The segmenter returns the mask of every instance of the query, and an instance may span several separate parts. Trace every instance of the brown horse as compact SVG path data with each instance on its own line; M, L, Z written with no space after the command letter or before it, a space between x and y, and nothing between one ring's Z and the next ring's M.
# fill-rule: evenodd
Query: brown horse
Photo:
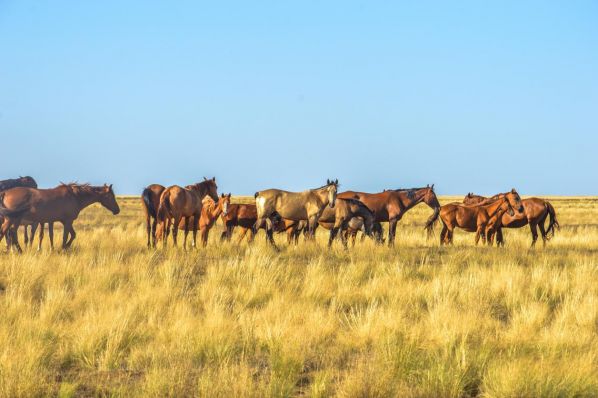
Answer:
M352 220L358 218L362 219L364 225L365 233L371 237L374 220L374 216L367 206L358 200L349 198L339 198L337 200L334 208L325 208L317 223L324 228L330 230L328 246L332 246L333 240L340 231L341 240L346 249L347 245L347 235L345 232L349 227Z
M502 228L520 228L529 224L532 236L532 248L538 239L537 226L540 230L544 244L554 236L555 230L559 228L559 224L556 218L556 214L554 209L550 202L536 197L522 199L522 204L524 208L524 214L516 213L513 217L505 213L502 218L501 225L496 229L497 245L504 245L504 241L502 232ZM475 204L497 199L501 194L488 198L470 193L463 200L463 204ZM550 217L548 228L545 231L545 221L548 216Z
M157 215L157 211L159 206L161 194L165 189L165 187L159 184L151 184L144 189L141 196L142 200L142 204L146 218L147 244L148 248L156 246L156 241Z
M198 228L201 242L204 247L207 245L209 233L210 230L213 226L218 217L222 215L224 218L228 213L231 195L230 193L226 195L222 193L217 203L207 194L202 200L202 209L200 218L198 224ZM182 219L178 226L180 230L185 230L185 221ZM194 224L193 220L189 223Z
M474 205L465 205L458 203L452 203L442 206L440 212L440 217L443 224L443 228L440 235L440 241L441 245L453 242L453 232L456 227L463 229L468 232L476 232L475 241L477 245L480 237L485 241L486 239L486 229L492 218L501 219L502 215L506 212L512 216L515 214L514 208L520 213L524 212L519 195L515 189L502 195L496 200L489 203Z
M38 184L32 177L28 176L22 177L14 179L0 180L0 192L13 188L17 187L21 187L38 188ZM28 225L24 225L24 239L25 245L32 245L34 236L37 228L37 224L31 224L31 235L28 234ZM2 225L3 219L0 215L0 225ZM28 237L31 236L31 239Z
M6 234L10 246L14 246L21 253L21 249L16 234L16 230L21 223L46 223L61 222L64 228L62 249L69 248L76 236L73 226L73 222L84 208L94 203L99 203L116 215L120 210L111 185L98 186L92 186L88 184L64 184L52 189L14 188L0 194L0 212L5 218L0 234L0 239Z
M255 204L230 204L228 214L221 216L226 230L221 234L221 241L224 240L230 241L235 227L239 227L241 231L237 243L240 243L249 232L248 242L252 242L255 234L254 227L257 220L257 208ZM279 233L286 232L287 236L287 241L290 245L294 241L296 245L300 234L306 227L305 221L297 221L282 219L278 213L274 213L270 219L272 226L274 232ZM267 228L263 224L262 228Z
M278 213L284 219L295 221L308 221L308 235L313 238L315 229L319 218L326 206L334 207L336 199L338 180L334 181L328 180L326 185L321 187L300 192L290 192L277 189L272 189L256 192L255 197L258 217L254 229L255 232L266 223L267 229L266 240L276 247L273 237L273 231L271 223L271 217L274 213Z
M157 215L160 226L156 234L163 238L163 245L166 246L167 240L170 230L171 225L175 226L172 230L172 234L174 246L177 246L178 225L184 218L185 226L183 248L186 249L186 243L191 220L193 223L192 228L193 236L192 247L196 247L196 236L198 228L198 224L202 209L202 199L208 194L214 201L218 201L217 186L215 182L215 178L207 180L204 176L204 181L193 185L189 185L184 188L176 185L166 188L161 195Z
M434 191L434 185L431 186L427 186L422 188L404 189L388 190L378 193L369 193L349 191L345 192L339 194L339 198L354 198L359 200L369 208L374 214L375 218L375 222L389 222L389 228L388 241L389 246L393 246L398 221L403 217L406 212L418 204L423 202L435 211L429 218L426 224L426 229L431 230L432 223L437 219L440 209L440 205Z

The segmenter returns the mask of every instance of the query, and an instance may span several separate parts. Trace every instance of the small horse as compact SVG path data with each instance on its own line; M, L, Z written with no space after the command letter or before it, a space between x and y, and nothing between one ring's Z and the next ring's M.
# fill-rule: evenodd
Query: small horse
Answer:
M317 223L324 228L330 230L328 246L331 247L334 239L339 232L343 244L347 249L347 235L345 232L349 227L353 219L359 218L363 221L365 232L368 236L372 236L372 229L374 221L374 215L363 203L356 199L344 198L338 198L334 208L325 208Z
M321 187L300 192L292 192L275 189L271 189L257 192L255 196L257 211L257 220L253 230L256 231L266 223L267 229L266 240L276 247L273 237L273 231L270 218L275 212L285 219L295 221L308 221L308 234L310 238L314 238L314 232L321 214L326 206L333 208L336 200L338 181L327 180L327 184Z
M92 186L88 184L63 184L55 188L47 189L24 188L20 187L11 189L0 194L0 213L5 219L0 232L0 240L6 234L10 247L14 246L21 253L21 249L16 235L16 231L21 223L46 223L61 222L64 227L62 248L67 249L71 246L76 236L73 226L73 222L84 208L94 203L99 203L115 215L119 213L120 209L117 202L111 185L97 186Z
M225 240L230 241L235 227L239 227L241 231L237 243L240 243L249 231L248 242L252 242L255 234L254 227L257 220L257 208L255 204L230 204L227 216L221 215L225 230L221 235L221 241ZM305 221L294 221L281 218L278 213L274 213L271 217L272 227L274 232L279 233L286 232L288 245L294 241L296 245L300 234L306 227ZM265 229L265 225L261 226Z
M538 237L537 228L539 228L542 236L544 247L547 241L553 237L555 232L560 226L556 218L556 213L553 206L549 201L534 197L530 198L522 199L522 204L524 208L524 214L517 213L513 216L506 214L503 215L500 227L496 228L497 245L504 245L504 241L502 232L502 228L520 228L529 224L532 237L532 242L531 246L534 247ZM488 198L470 193L463 200L463 204L475 204L497 199L500 194ZM550 217L548 228L546 231L544 225L547 217Z
M224 218L228 213L231 195L230 193L226 195L222 194L217 203L207 194L202 200L202 209L200 218L198 224L198 228L200 236L200 240L203 246L207 246L209 231L213 226L218 217L222 215ZM181 231L185 229L185 221L181 220L178 227ZM192 220L191 224L195 224Z
M159 184L151 184L144 189L141 196L142 200L142 204L146 218L147 244L148 248L155 247L156 243L157 213L160 201L161 194L166 188Z
M198 224L202 209L202 199L208 194L214 201L218 201L217 186L214 179L206 179L204 176L204 181L193 185L189 185L184 188L176 185L166 188L161 195L157 215L160 227L156 234L163 238L163 245L166 246L167 240L170 230L171 223L175 226L172 229L172 234L174 246L177 246L178 225L183 218L185 223L183 248L186 250L186 243L189 230L190 222L193 221L192 229L193 235L192 247L196 247L196 236L198 228Z
M429 218L425 227L430 232L434 222L438 217L440 209L440 205L434 191L434 184L422 188L388 190L378 193L369 193L349 191L345 192L339 194L339 198L354 198L359 200L367 206L374 214L376 223L383 222L389 222L388 245L393 246L398 221L403 217L406 212L420 203L424 203L435 211Z
M480 236L485 242L486 238L486 228L492 217L499 219L506 212L512 216L515 214L514 208L520 213L524 212L519 195L515 189L504 194L496 200L489 203L474 205L465 205L458 203L452 203L442 206L440 212L440 217L443 224L443 228L440 235L440 244L453 244L453 232L456 227L463 229L468 232L476 232L475 240L476 244L479 242Z

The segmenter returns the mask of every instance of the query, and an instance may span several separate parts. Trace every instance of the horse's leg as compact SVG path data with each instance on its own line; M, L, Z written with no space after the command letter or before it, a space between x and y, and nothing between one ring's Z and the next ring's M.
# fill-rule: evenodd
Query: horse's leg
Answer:
M237 244L240 244L249 230L251 230L248 228L242 227L241 227L240 234L237 240ZM249 243L251 239L251 234L250 237L248 240Z
M41 225L38 223L32 223L31 226L30 234L29 247L32 247L34 242L34 238L37 231L37 228ZM41 226L43 230L43 223Z
M40 228L38 241L38 245L37 250L38 252L42 250L42 244L44 236L44 223L40 223Z
M18 229L20 222L20 220L16 220L18 221L15 221L9 232L11 237L11 245L17 249L18 253L22 253L22 249L19 243L18 238Z
M503 233L502 232L502 228L498 227L496 231L496 236L497 246L504 246L505 242L504 241Z
M152 245L155 249L157 241L156 234L156 233L158 221L156 217L154 217L152 221L151 230Z
M177 247L177 241L179 225L181 220L181 217L179 216L175 216L173 220L172 227L172 236L174 244L174 247Z
M199 215L195 215L193 219L193 224L192 229L193 227L192 236L193 240L192 244L194 249L196 248L196 242L197 232L199 229L199 223L200 215L198 214Z
M545 229L544 222L542 221L537 223L538 227L540 230L541 235L543 240L543 247L545 247L547 242L547 238Z
M329 249L331 247L336 236L338 232L338 228L335 226L332 227L330 231L328 245Z
M441 246L445 244L446 242L446 236L448 232L448 230L447 226L443 223L443 225L442 229L440 233L440 244Z
M73 242L76 237L76 233L72 225L72 221L67 223L65 226L65 230L66 236L69 236L67 241L66 243L66 247L63 248L67 249L70 248ZM64 242L63 245L64 247Z
M392 247L394 246L394 242L395 236L398 220L397 218L391 218L393 219L389 219L389 233L388 237L389 241L387 246Z
M530 223L530 228L532 235L532 242L531 247L534 247L536 243L538 237L537 228L536 230L537 224L535 223Z
M147 247L150 248L151 248L152 242L152 230L151 217L148 212L147 214L146 212L146 223L147 243Z
M27 247L29 242L28 227L27 225L24 225L24 229L23 233L24 237L24 243L25 247Z
M184 237L183 248L186 252L187 248L186 244L189 230L189 225L190 221L189 217L184 217ZM193 243L193 247L195 247L194 245Z
M278 249L274 240L273 235L274 231L273 228L273 224L271 219L267 218L266 221L266 230L267 242L273 246L277 251Z
M475 240L475 244L478 245L479 240L482 233L481 227L479 225L476 231Z
M48 224L49 238L51 250L54 250L54 237L53 222L49 222Z

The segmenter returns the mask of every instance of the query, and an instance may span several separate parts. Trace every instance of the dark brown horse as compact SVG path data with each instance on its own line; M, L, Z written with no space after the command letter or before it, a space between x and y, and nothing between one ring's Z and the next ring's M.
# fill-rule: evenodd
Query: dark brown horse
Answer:
M38 184L32 177L28 176L22 177L14 179L0 180L0 192L13 188L17 187L21 187L38 188ZM31 224L31 235L28 234L28 225L24 225L24 239L25 245L32 245L34 236L38 225L36 224ZM0 215L0 225L2 225L3 219Z
M0 234L0 239L6 234L10 246L14 246L20 253L21 249L15 232L21 223L47 223L60 222L64 225L63 244L63 249L69 248L76 236L73 226L73 222L84 208L94 203L99 203L116 215L120 210L111 185L97 186L74 184L64 184L52 189L13 188L0 194L0 212L5 218Z
M544 245L554 236L555 230L559 228L559 224L556 218L556 214L554 209L550 202L536 197L522 199L522 204L524 208L524 214L516 213L513 217L505 213L501 220L501 227L497 228L496 233L497 245L504 245L504 241L502 232L502 228L520 228L529 224L532 237L532 248L535 244L538 237L538 233L536 227L540 229ZM501 194L488 198L470 193L463 200L463 204L471 204L484 203L498 198ZM548 229L545 229L545 221L548 216L550 217Z
M429 230L438 216L440 209L440 204L434 192L434 185L428 186L422 188L404 189L388 190L378 193L369 193L349 191L338 194L338 198L354 198L359 200L369 208L374 214L375 218L375 222L389 222L389 228L388 241L389 246L393 246L398 221L403 217L406 212L418 204L423 202L435 211L429 218L425 228Z
M183 246L186 250L186 242L190 226L193 233L192 247L196 247L196 236L198 228L198 224L202 209L202 199L208 194L214 201L218 201L217 184L216 186L215 178L207 180L204 176L204 181L193 185L189 185L184 188L176 185L166 188L161 195L157 215L160 226L157 232L158 237L162 238L164 246L166 245L171 225L175 225L172 229L172 234L174 246L177 246L178 225L184 218L185 225L185 229ZM190 223L192 220L194 224L191 227Z
M452 244L453 240L453 232L456 227L460 228L468 232L476 232L475 241L477 245L480 237L485 241L486 239L486 229L492 218L501 219L502 215L506 212L511 215L515 215L515 211L522 213L524 212L519 195L515 189L502 195L497 199L488 203L484 203L475 205L466 205L459 203L452 203L442 206L440 212L440 216L443 226L440 236L440 244Z
M144 189L141 196L142 200L142 204L146 218L147 244L148 248L157 246L156 245L157 211L159 206L161 194L165 189L165 187L159 184L151 184Z
M374 222L374 215L367 206L357 199L343 198L338 197L334 208L325 208L320 217L318 223L321 227L330 230L329 240L328 245L331 246L337 234L340 232L341 240L346 249L347 245L347 236L346 231L349 227L352 220L358 218L362 219L364 224L365 232L368 236L372 236L372 229Z
M235 228L239 226L240 232L237 242L240 243L249 232L248 242L252 242L255 234L254 227L257 220L257 209L255 204L229 204L228 214L221 216L225 229L221 236L221 240L225 240L230 241ZM286 232L287 236L287 241L290 245L293 241L297 245L300 233L304 231L307 227L306 222L283 219L278 213L275 213L269 218L274 232L279 233ZM266 229L265 224L260 227Z

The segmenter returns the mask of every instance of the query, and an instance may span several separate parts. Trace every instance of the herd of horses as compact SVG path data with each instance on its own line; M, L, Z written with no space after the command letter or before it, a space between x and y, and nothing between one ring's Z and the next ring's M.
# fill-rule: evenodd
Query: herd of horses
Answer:
M220 237L221 241L230 241L236 228L240 230L237 241L241 242L248 234L247 241L251 242L258 231L264 228L267 242L277 249L273 233L286 233L288 244L297 244L301 235L307 240L313 240L318 227L329 230L329 247L338 236L346 249L350 237L354 246L358 232L380 243L394 244L397 224L408 210L423 202L434 211L426 221L425 228L430 236L436 223L441 220L440 245L452 244L455 227L475 234L475 244L481 240L490 245L505 245L502 228L519 228L530 225L533 247L538 239L538 228L545 245L559 227L554 208L548 201L538 198L521 199L516 189L487 198L469 193L462 202L454 202L441 206L435 193L433 184L425 187L408 189L391 189L376 193L349 191L338 193L338 180L328 180L324 186L300 192L291 192L278 189L269 189L255 193L255 204L231 204L231 193L219 195L215 178L205 178L202 182L182 187L177 185L167 187L157 184L148 185L143 191L141 197L146 220L147 247L156 247L160 240L165 247L170 237L177 247L179 231L183 231L183 249L187 248L188 234L192 233L191 247L195 247L198 233L203 246L207 245L209 232L219 217L225 227ZM56 221L63 225L63 249L69 249L76 236L73 223L83 209L94 203L99 203L115 215L121 212L111 185L93 186L86 184L61 184L54 188L40 190L32 177L0 181L0 240L6 237L8 248L21 252L17 233L19 226L25 226L24 244L32 246L35 233L39 227L38 251L44 238L44 226L48 226L50 244L53 249L53 226ZM382 222L388 222L388 236L384 239Z

